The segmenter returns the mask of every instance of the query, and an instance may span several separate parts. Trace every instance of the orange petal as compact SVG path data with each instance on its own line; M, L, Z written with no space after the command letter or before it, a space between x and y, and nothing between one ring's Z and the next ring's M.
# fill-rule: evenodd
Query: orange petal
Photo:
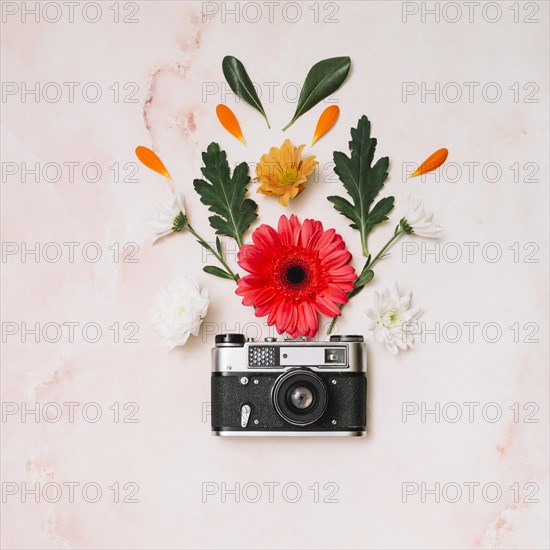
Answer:
M225 105L219 104L216 108L216 113L219 120L222 125L227 131L246 145L239 123L235 115L232 110Z
M413 177L427 173L436 169L444 163L447 158L448 154L448 150L445 148L441 148L428 157L409 177Z
M151 150L146 147L142 146L138 146L135 150L136 155L139 160L147 167L153 170L167 178L167 179L172 180L170 175L163 163L157 155Z
M314 145L318 139L324 135L335 123L339 115L340 111L338 106L333 105L326 108L321 115L318 121L313 138L312 145Z

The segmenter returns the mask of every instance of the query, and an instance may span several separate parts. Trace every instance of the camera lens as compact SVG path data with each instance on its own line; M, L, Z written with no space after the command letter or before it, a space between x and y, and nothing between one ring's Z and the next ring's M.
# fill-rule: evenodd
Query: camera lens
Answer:
M328 402L328 394L327 389L322 379L312 371L305 369L295 369L285 373L278 378L274 386L272 395L274 407L278 413L286 422L299 426L309 425L319 419L325 412Z
M298 386L300 387L295 388L290 395L290 404L297 408L301 410L309 408L312 404L314 400L313 392L307 387L303 386Z

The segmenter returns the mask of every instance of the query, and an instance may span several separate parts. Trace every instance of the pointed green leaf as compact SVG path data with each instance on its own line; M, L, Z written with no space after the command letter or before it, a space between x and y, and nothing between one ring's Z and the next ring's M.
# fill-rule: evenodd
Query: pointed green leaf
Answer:
M368 283L372 280L374 276L374 272L372 270L369 270L362 272L360 276L358 278L355 283L356 288L365 286Z
M210 225L215 229L217 234L231 237L237 241L238 245L242 246L242 236L256 218L257 204L252 200L245 197L247 190L247 185L250 181L248 165L244 162L238 165L231 176L226 153L220 149L219 144L213 142L202 155L204 166L201 170L205 179L196 179L193 183L195 190L199 194L201 202L209 207L209 211L216 215L209 217Z
M348 299L352 298L361 292L366 285L372 280L374 276L374 272L371 270L366 270L368 271L363 271L355 282L354 288L348 295Z
M315 64L310 70L306 78L301 91L295 113L291 121L283 129L283 131L292 125L298 118L334 92L340 87L345 80L349 72L351 65L351 59L348 57L336 57L323 60Z
M270 126L264 109L259 98L252 82L242 62L233 56L225 56L222 62L222 70L226 80L234 93L249 104L263 115L269 128Z
M221 278L234 280L233 279L233 277L224 270L218 267L214 266L205 266L202 270L209 274L214 275Z
M389 157L382 157L372 166L377 143L377 139L370 137L370 123L367 117L363 115L359 121L357 127L351 129L351 141L349 142L350 156L338 151L334 152L335 172L339 177L352 201L336 196L327 197L333 204L336 210L348 218L352 222L349 226L360 231L363 255L368 257L367 238L368 234L375 225L387 220L387 214L393 209L394 197L387 197L379 201L371 211L371 205L381 190L388 175Z
M218 236L216 236L216 248L218 253L222 258L223 256L223 252L221 244L221 242Z

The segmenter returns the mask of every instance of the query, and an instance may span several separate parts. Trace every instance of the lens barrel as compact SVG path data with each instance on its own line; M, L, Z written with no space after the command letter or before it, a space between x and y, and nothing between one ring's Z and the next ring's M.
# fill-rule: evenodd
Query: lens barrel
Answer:
M272 395L274 407L281 418L291 424L298 426L306 426L318 420L324 413L328 404L328 391L322 379L313 372L307 369L295 369L287 372L279 377L274 385Z

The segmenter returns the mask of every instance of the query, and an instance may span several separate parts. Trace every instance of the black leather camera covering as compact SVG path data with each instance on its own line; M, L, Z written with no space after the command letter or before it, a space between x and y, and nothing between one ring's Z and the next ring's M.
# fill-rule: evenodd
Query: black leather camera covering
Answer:
M323 379L328 391L328 406L322 417L312 424L305 426L295 426L283 420L274 408L272 398L272 390L277 378L283 373L271 372L254 372L213 373L211 381L212 429L218 431L333 431L364 431L366 424L366 373L314 372ZM246 404L250 405L252 409L247 427L241 427L241 407ZM244 385L239 381L243 377L248 378L248 383ZM336 426L331 422L337 420ZM259 380L256 385L253 380Z

